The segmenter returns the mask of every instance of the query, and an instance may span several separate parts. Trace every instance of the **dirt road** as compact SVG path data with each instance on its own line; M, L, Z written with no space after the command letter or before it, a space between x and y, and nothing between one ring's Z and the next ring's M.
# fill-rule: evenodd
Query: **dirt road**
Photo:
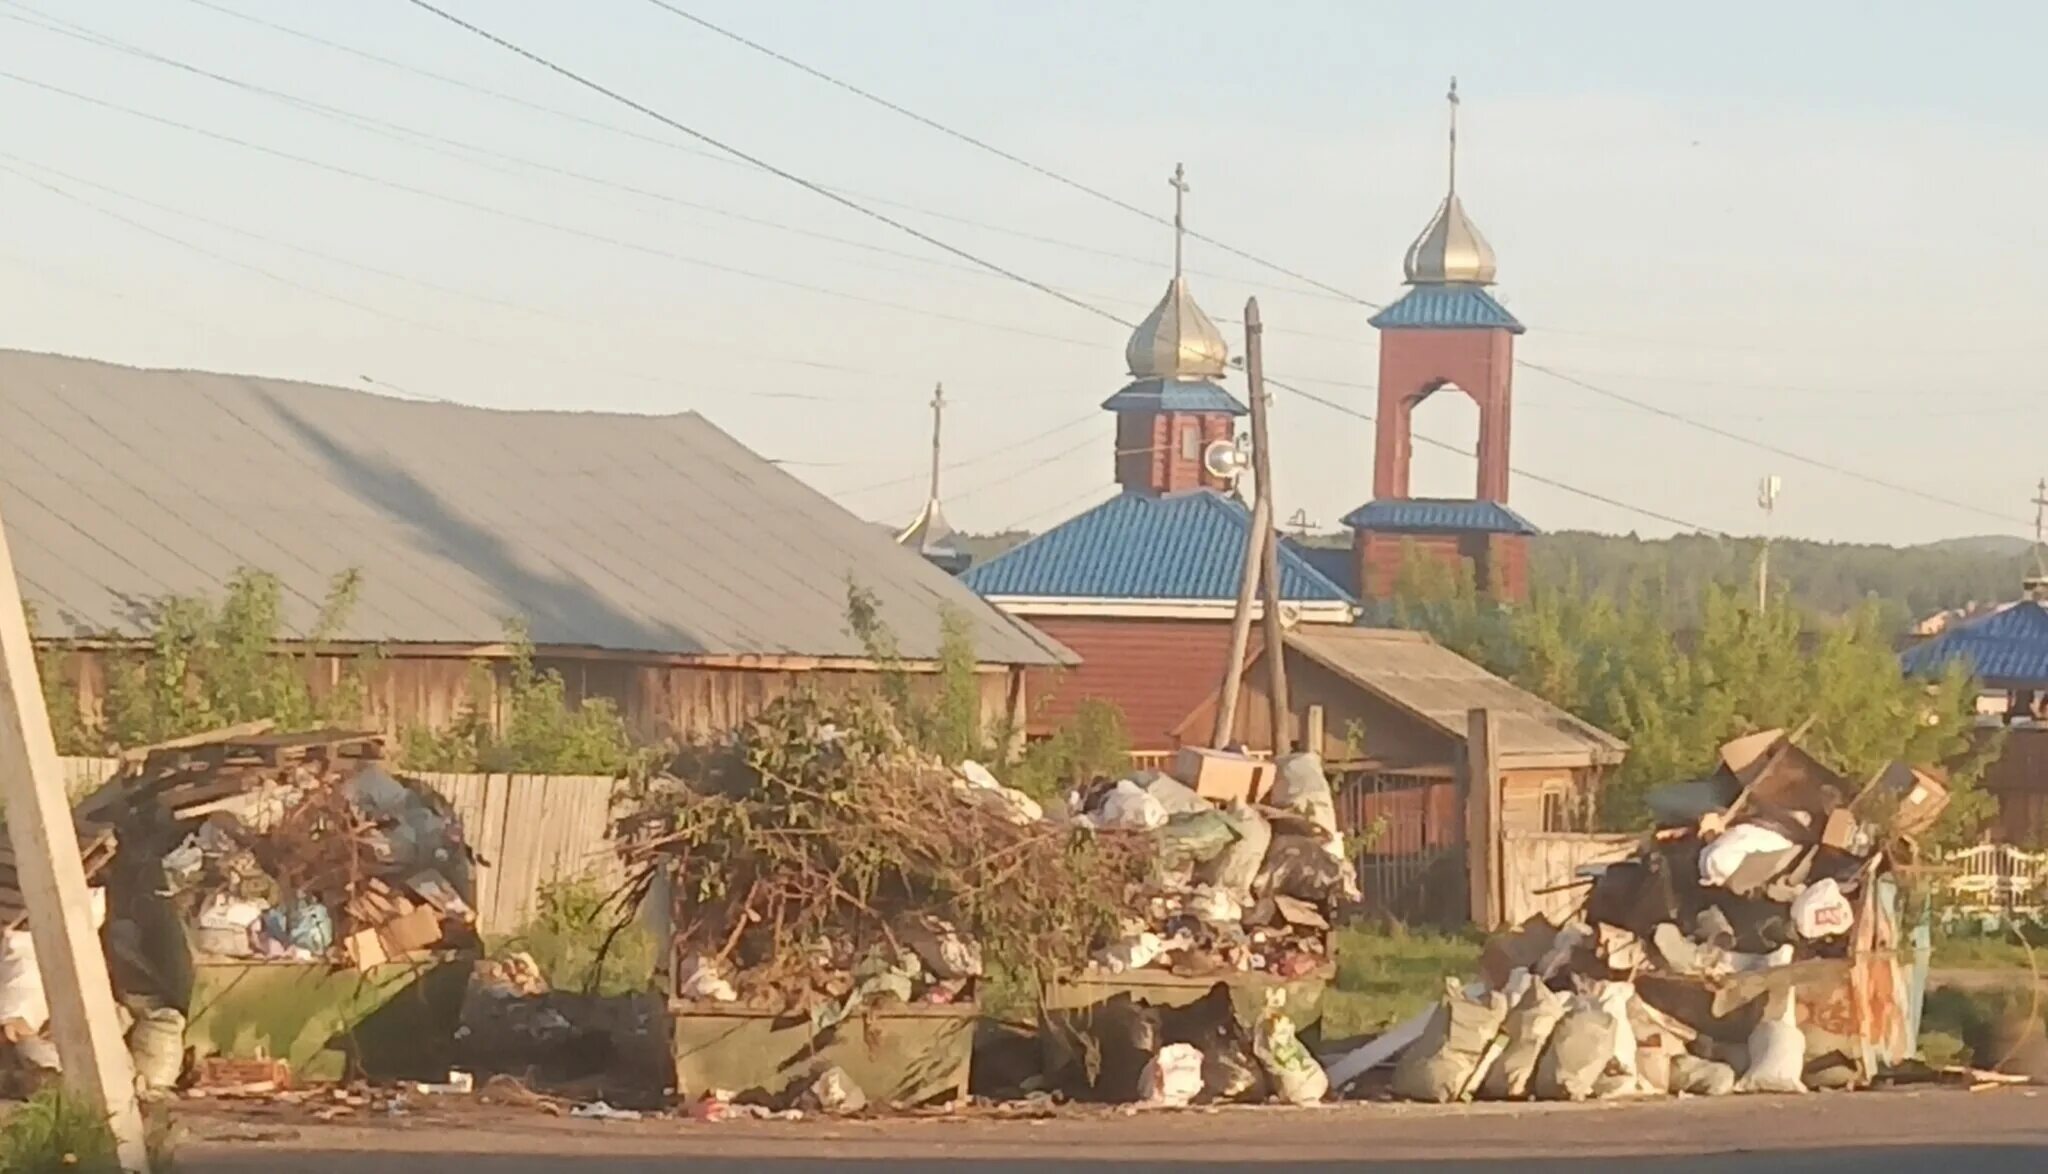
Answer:
M2048 1170L2048 1090L2012 1089L1975 1094L1929 1090L1799 1097L1758 1097L1599 1105L1453 1106L1347 1105L1315 1110L1239 1109L1137 1115L1085 1114L1040 1121L967 1119L839 1123L569 1122L508 1110L450 1108L370 1127L306 1124L287 1117L187 1113L180 1169L202 1174L347 1174L372 1170L390 1174L651 1174L687 1165L693 1171L932 1174L963 1169L982 1174L1061 1170L1160 1170L1185 1174L1269 1164L1304 1170L1368 1167L1526 1174L1706 1174L1719 1171L1882 1174L1954 1169L1983 1174Z

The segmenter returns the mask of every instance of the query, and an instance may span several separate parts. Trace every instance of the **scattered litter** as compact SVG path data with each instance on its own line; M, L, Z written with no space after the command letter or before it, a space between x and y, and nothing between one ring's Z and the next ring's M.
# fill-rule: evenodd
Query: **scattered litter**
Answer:
M569 1116L576 1119L630 1122L643 1120L644 1114L638 1111L618 1109L601 1100L580 1105L571 1110Z
M835 1065L828 1067L814 1078L798 1101L798 1107L804 1111L835 1116L843 1116L861 1113L868 1108L868 1100L864 1092L843 1069Z
M1291 1104L1302 1105L1320 1102L1328 1093L1330 1085L1327 1074L1297 1038L1294 1025L1285 1012L1287 993L1283 987L1273 987L1266 992L1266 1007L1254 1027L1253 1052L1271 1078L1280 1097Z

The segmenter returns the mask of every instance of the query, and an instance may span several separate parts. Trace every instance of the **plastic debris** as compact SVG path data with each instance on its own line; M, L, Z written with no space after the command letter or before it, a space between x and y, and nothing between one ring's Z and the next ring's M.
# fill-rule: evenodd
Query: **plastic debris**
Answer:
M1148 1107L1185 1107L1204 1091L1204 1056L1200 1049L1188 1043L1167 1044L1150 1060L1142 1071L1139 1080L1142 1104Z
M640 1111L619 1109L612 1106L604 1101L600 1100L578 1106L570 1111L570 1117L578 1119L628 1122L642 1120L644 1116Z
M1291 1104L1304 1105L1320 1102L1329 1092L1328 1075L1297 1038L1293 1021L1286 1015L1287 991L1276 986L1266 992L1266 1007L1254 1027L1253 1052L1271 1078L1280 1097Z
M1824 878L1807 886L1792 903L1791 912L1793 923L1800 936L1809 940L1815 940L1838 936L1854 929L1854 909L1835 878Z
M1796 1022L1796 1002L1788 988L1771 996L1764 1017L1749 1036L1747 1069L1736 1086L1736 1091L1747 1093L1805 1093L1807 1089L1802 1079L1806 1047L1804 1037Z
M826 1068L815 1077L799 1099L798 1107L805 1111L837 1116L858 1114L866 1110L868 1103L867 1095L842 1068L835 1065Z

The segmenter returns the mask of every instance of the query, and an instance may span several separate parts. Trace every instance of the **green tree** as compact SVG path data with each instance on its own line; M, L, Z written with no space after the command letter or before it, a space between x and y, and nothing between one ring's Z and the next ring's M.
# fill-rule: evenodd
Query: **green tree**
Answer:
M471 662L467 704L453 723L439 731L422 726L408 727L401 739L401 764L410 769L428 771L578 774L623 777L648 769L659 755L656 748L638 746L616 706L609 698L585 698L571 705L561 673L536 668L534 646L523 624L507 624L507 641L512 648L502 689L489 663ZM486 708L495 701L500 711L496 721Z
M1619 595L1584 590L1576 574L1565 575L1562 587L1539 588L1526 605L1506 609L1476 595L1467 575L1446 587L1443 573L1403 573L1401 590L1416 597L1396 600L1392 612L1528 690L1630 743L1629 756L1602 793L1601 820L1616 829L1642 826L1646 791L1658 784L1701 776L1713 769L1719 745L1745 732L1813 721L1803 745L1828 765L1860 783L1889 761L1949 768L1957 794L1941 832L1946 839L1967 835L1981 822L1989 801L1973 787L1986 755L1972 740L1976 690L1959 671L1931 683L1902 675L1879 605L1866 603L1817 634L1809 630L1786 592L1758 609L1744 586L1709 582L1692 603L1698 626L1683 639L1675 630L1665 582L1639 579Z

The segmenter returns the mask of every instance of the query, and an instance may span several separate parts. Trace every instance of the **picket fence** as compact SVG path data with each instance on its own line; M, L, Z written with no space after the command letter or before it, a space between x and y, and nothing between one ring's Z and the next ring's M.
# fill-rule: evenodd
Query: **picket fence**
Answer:
M406 772L447 799L461 823L466 840L481 861L476 871L476 904L481 931L488 935L516 933L528 924L536 910L540 891L550 883L588 877L608 891L623 875L609 834L614 780L596 776L426 773ZM121 765L115 758L65 758L67 793L77 796L107 781Z

